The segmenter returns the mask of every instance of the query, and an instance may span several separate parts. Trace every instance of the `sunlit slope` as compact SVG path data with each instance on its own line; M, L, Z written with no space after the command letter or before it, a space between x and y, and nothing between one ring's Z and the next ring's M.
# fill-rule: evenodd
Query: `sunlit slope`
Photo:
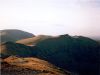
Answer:
M67 71L64 71L57 67L53 65L46 61L36 58L31 57L25 58L18 57L12 56L9 57L5 59L4 58L4 62L5 62L13 66L19 67L24 69L31 70L32 72L32 70L38 73L36 74L33 72L33 75L42 75L42 74L47 75L69 75L71 74ZM23 70L19 71L24 73L24 71ZM17 70L16 68L16 70L15 73ZM26 74L29 75L31 74Z
M29 46L34 45L37 43L41 41L52 37L52 36L43 35L40 35L30 38L20 40L16 41L16 43L20 43L26 45L31 45Z

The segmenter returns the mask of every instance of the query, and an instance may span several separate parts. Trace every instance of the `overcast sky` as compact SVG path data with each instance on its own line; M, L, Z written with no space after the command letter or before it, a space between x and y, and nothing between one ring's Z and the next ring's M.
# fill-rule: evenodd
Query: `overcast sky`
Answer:
M94 36L99 36L100 38L100 0L0 0L0 30L5 29L17 29L24 30L30 32L34 34L40 34L57 35L64 34L77 35Z

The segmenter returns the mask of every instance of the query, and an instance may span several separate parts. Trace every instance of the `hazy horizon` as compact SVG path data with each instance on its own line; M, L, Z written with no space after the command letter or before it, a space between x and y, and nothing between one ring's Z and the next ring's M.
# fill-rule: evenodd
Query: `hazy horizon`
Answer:
M69 34L72 35L80 35L96 37L100 37L100 32L99 34L100 28L100 1L98 0L0 0L0 30L7 29L17 29L26 31L32 33L36 35L40 34L53 35Z

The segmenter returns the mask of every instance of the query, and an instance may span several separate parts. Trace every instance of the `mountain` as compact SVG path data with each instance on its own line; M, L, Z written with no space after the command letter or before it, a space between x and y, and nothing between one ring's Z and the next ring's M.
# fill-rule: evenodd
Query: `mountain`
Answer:
M41 51L35 46L31 47L32 46L25 46L27 45L11 42L7 42L2 44L1 45L0 47L1 51L0 49L1 55L1 59L4 59L2 60L4 61L0 60L1 61L5 63L0 64L2 65L1 66L2 75L14 75L12 74L17 75L23 75L25 74L30 75L34 75L32 74L37 75L70 75L70 73L64 70L53 65L48 63L47 61L39 59L37 55L39 54L37 52Z
M80 75L99 75L100 65L99 67L100 63L100 44L97 42L89 38L81 36L73 36L65 35L61 35L61 36L54 38L49 38L45 40L38 42L36 45L41 51L38 52L39 55L37 55L41 57L39 58L46 60L59 67L69 70L70 72L77 73Z
M3 59L2 63L1 64L1 74L4 75L70 75L70 72L66 71L55 66L46 61L36 58L30 57L25 58L13 56L10 56L10 57Z
M37 42L35 46L27 46L23 44L11 42L8 42L1 44L1 51L0 51L2 55L3 58L7 57L12 55L20 57L35 57L40 59L45 60L51 63L56 66L64 69L69 71L74 75L99 75L99 71L100 67L99 68L100 62L100 44L97 42L89 38L81 36L74 36L66 35L62 35L58 37L56 37L48 38Z
M28 38L16 41L16 43L20 43L26 45L31 45L29 46L34 45L39 42L46 39L51 38L53 37L51 36L43 35L39 35L31 38Z
M34 36L33 34L20 30L14 29L9 29L5 30L0 30L0 34L1 42L0 40L1 43L9 41L11 41L15 42L15 41L27 38L30 38Z

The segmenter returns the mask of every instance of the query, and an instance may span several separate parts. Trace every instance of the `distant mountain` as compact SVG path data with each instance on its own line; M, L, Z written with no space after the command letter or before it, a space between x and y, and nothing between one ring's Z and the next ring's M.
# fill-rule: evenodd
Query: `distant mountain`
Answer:
M100 44L100 40L96 40L99 44Z
M5 30L0 30L0 40L1 44L3 42L11 41L15 42L15 41L27 38L30 38L34 36L33 34L23 31L15 29L9 29Z
M36 46L40 49L42 50L38 52L40 52L38 56L41 56L39 57L50 62L54 64L55 64L55 65L68 70L74 73L78 73L80 75L99 75L100 65L99 67L100 63L100 44L97 44L99 43L95 41L86 37L80 36L74 36L74 37L67 35L61 35L61 36L54 38L50 38L42 41L36 44Z
M100 43L100 36L96 36L98 37L89 37Z
M30 57L24 58L20 57L10 56L10 57L3 59L2 63L1 64L1 74L4 75L69 75L71 74L67 71L64 71L64 70L57 67L53 65L46 61L36 58Z
M30 38L20 40L16 41L16 43L20 43L26 45L31 45L29 46L34 45L43 40L50 38L52 38L52 36L43 35L40 35Z

